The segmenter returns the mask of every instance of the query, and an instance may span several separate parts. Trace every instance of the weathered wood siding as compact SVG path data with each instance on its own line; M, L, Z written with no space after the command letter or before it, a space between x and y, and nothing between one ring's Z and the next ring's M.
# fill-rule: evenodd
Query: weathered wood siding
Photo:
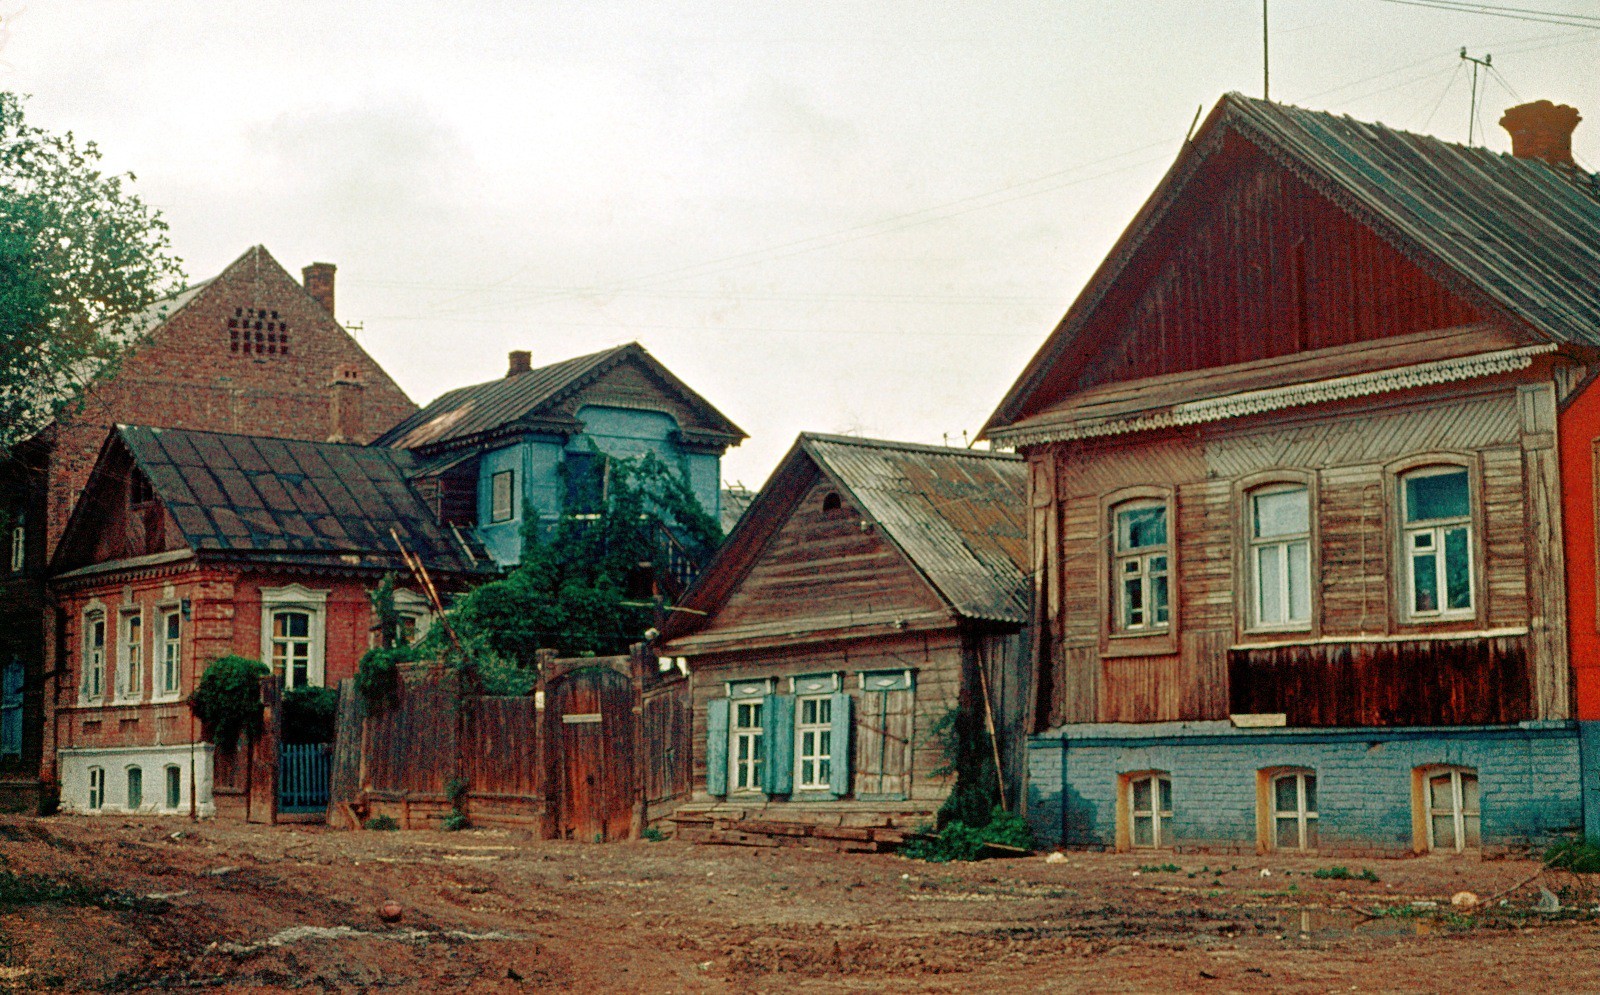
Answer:
M1193 176L1158 237L1149 238L1131 258L1076 340L1080 345L1053 369L1051 386L1034 399L1029 415L1069 392L1104 383L1207 368L1469 323L1484 318L1477 306L1457 296L1326 197L1270 160L1249 142L1232 135L1222 149Z
M1240 710L1285 711L1319 724L1374 720L1402 724L1566 718L1570 713L1558 492L1553 446L1554 396L1550 383L1532 374L1520 384L1505 379L1215 424L1184 431L1039 447L1029 457L1039 465L1032 479L1054 484L1048 505L1036 498L1035 533L1057 539L1049 548L1038 678L1037 728L1072 722L1138 722L1221 718ZM1476 618L1414 624L1403 619L1395 468L1445 455L1462 458L1473 471L1477 581ZM1176 547L1175 638L1166 653L1114 656L1106 654L1109 536L1104 534L1103 500L1118 489L1146 485L1173 487ZM1275 473L1295 473L1313 486L1313 626L1308 632L1251 633L1245 627L1241 606L1249 595L1240 538L1245 531L1242 486L1271 479ZM1399 683L1395 699L1372 698L1361 684L1390 672L1398 659L1415 659L1446 683ZM1457 634L1479 647L1450 663L1403 640L1457 640ZM1229 649L1294 642L1319 645L1314 651L1261 656ZM1345 650L1342 637L1386 637L1410 649ZM1519 633L1515 652L1467 632ZM1301 675L1283 661L1292 659L1312 671Z

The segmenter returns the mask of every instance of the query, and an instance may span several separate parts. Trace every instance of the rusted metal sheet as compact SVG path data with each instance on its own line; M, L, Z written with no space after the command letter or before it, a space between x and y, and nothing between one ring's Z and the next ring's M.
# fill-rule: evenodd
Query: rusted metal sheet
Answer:
M1531 719L1531 674L1526 636L1485 639L1361 642L1233 650L1229 652L1230 706L1233 713L1284 713L1290 726L1407 726L1505 724Z

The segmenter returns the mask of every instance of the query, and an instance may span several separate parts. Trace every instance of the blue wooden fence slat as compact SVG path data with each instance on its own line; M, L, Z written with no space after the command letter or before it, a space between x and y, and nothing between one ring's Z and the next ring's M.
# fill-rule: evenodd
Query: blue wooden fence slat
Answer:
M329 799L329 778L331 770L331 745L323 743L305 744L282 744L280 748L279 779L279 810L291 812L313 812L326 809Z

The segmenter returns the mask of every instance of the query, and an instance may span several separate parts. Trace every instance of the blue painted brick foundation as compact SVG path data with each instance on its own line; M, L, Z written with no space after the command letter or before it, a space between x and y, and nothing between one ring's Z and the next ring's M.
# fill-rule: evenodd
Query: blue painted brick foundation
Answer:
M1268 767L1306 767L1318 777L1319 832L1322 850L1399 854L1412 852L1412 770L1421 766L1448 765L1476 768L1479 775L1482 837L1487 850L1538 845L1584 828L1586 808L1600 818L1600 723L1547 722L1491 727L1240 730L1224 722L1137 725L1113 724L1074 725L1030 738L1028 815L1039 841L1094 848L1115 846L1118 775L1156 769L1171 774L1173 802L1172 837L1177 848L1254 851L1256 843L1257 772Z

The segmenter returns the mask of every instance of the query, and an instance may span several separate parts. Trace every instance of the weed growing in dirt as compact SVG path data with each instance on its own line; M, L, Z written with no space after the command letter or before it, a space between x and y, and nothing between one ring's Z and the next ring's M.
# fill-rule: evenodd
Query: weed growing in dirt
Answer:
M1600 873L1600 845L1590 841L1573 839L1556 844L1546 851L1543 858L1546 865L1553 868L1569 870L1575 873Z
M654 842L664 841L667 837L663 831L656 827L652 826L644 829L641 833L641 838L647 841Z
M468 828L470 824L468 818L465 813L459 810L453 810L445 815L441 821L441 826L444 831L453 832Z
M1352 872L1345 866L1333 866L1314 870L1311 875L1316 879L1335 880L1356 880L1376 883L1381 879L1370 869L1363 869L1358 872Z
M960 821L951 821L938 834L911 839L901 846L899 853L910 858L931 862L970 861L982 859L985 847L992 843L1000 846L1028 850L1034 845L1031 830L1023 818L996 805L991 813L989 824L982 826L969 826Z
M166 904L153 900L143 899L106 888L92 885L72 877L56 877L0 871L0 909L13 909L42 905L61 905L77 907L96 907L109 910L163 911Z
M399 824L393 817L386 815L379 815L369 818L364 824L364 829L378 831L392 831L400 829Z
M1169 863L1157 865L1142 865L1137 869L1142 873L1177 873L1181 872L1181 866L1174 864Z

